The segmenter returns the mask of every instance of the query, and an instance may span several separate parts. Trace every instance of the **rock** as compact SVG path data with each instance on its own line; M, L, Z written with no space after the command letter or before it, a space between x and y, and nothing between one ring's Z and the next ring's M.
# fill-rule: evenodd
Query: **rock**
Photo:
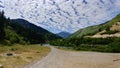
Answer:
M12 53L6 53L6 56L14 56L16 54Z
M3 68L3 65L0 64L0 68Z

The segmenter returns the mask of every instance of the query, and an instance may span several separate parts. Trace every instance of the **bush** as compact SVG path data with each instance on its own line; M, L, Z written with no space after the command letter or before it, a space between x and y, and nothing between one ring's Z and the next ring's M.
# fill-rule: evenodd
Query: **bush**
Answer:
M13 44L8 40L4 40L2 44L10 46Z
M92 51L105 52L120 52L120 41L119 43L120 39L120 38L116 37L101 38L85 38L81 37L83 38L76 38L66 39L62 39L56 40L51 42L52 45L58 46L71 47L76 50L88 51ZM114 43L111 43L112 42Z
M119 54L120 50L120 42L115 42L117 41L114 42L109 44L109 45L111 52L118 52Z

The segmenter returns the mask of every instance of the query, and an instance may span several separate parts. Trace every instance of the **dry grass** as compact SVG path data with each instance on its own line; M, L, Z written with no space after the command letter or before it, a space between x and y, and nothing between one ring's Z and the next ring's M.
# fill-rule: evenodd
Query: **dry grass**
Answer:
M20 68L29 63L39 59L45 56L50 52L50 48L41 46L39 45L21 45L15 44L17 45L9 46L0 46L0 65L1 63L4 67L5 68ZM10 57L3 55L6 53L8 53L11 52L15 54L15 56L8 56Z
M107 37L120 37L120 22L118 22L112 25L112 26L110 27L110 31L119 31L117 33L114 33L114 34L102 34L102 33L108 32L105 30L100 31L101 31L92 36L89 36L89 35L84 37L90 37L90 38L107 38ZM102 34L102 35L101 34Z
M113 26L109 29L111 30L115 30L120 31L120 22L115 23L117 24L111 25Z

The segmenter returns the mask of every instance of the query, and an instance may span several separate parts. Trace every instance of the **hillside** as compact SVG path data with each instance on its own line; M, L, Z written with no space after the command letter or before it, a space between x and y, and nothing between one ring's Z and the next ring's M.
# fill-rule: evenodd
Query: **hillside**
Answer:
M50 33L50 32L40 27L33 24L26 20L22 19L13 19L12 21L21 25L26 28L29 28L36 31L41 32L44 34Z
M49 32L46 30L29 23L30 22L27 22L28 26L31 26L29 27L28 27L24 25L25 26L21 25L25 22L22 22L22 24L16 23L16 22L6 18L4 15L4 12L0 12L0 44L4 43L5 44L12 44L16 43L25 44L33 44L42 43L46 43L46 41L48 41L60 38L62 38L58 36ZM34 29L37 28L39 30ZM24 19L23 21L25 21ZM34 28L32 27L34 26Z
M42 28L39 26L33 24L23 19L13 19L12 21L21 25L26 28L33 30L39 33L44 36L46 40L53 40L58 38L62 38L61 37L48 31L43 28Z
M68 38L66 39L56 40L50 43L53 45L58 46L68 47L68 49L78 50L85 51L91 51L106 52L113 52L117 53L116 52L120 53L120 15L117 15L116 17L109 21L103 24L92 26L82 29L78 31L73 34Z
M98 37L102 36L101 37L104 35L108 35L107 36L107 37L109 37L108 34L109 36L110 34L110 38L112 36L118 36L119 33L120 35L119 31L120 33L120 14L116 16L116 17L109 21L103 24L92 26L85 28L79 30L70 36L70 38L78 37L87 36L93 36L93 37L97 35L101 35ZM116 35L116 34L117 34L118 35Z

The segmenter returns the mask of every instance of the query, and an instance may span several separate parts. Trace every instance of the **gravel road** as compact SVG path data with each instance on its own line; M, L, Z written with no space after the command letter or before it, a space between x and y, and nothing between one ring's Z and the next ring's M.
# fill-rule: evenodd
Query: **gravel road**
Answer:
M38 62L32 63L24 67L25 68L120 68L120 53L113 53L115 54L111 53L106 53L90 52L83 52L79 51L81 52L71 51L66 51L57 49L53 47L51 47L51 51L47 56L42 59L37 61Z

